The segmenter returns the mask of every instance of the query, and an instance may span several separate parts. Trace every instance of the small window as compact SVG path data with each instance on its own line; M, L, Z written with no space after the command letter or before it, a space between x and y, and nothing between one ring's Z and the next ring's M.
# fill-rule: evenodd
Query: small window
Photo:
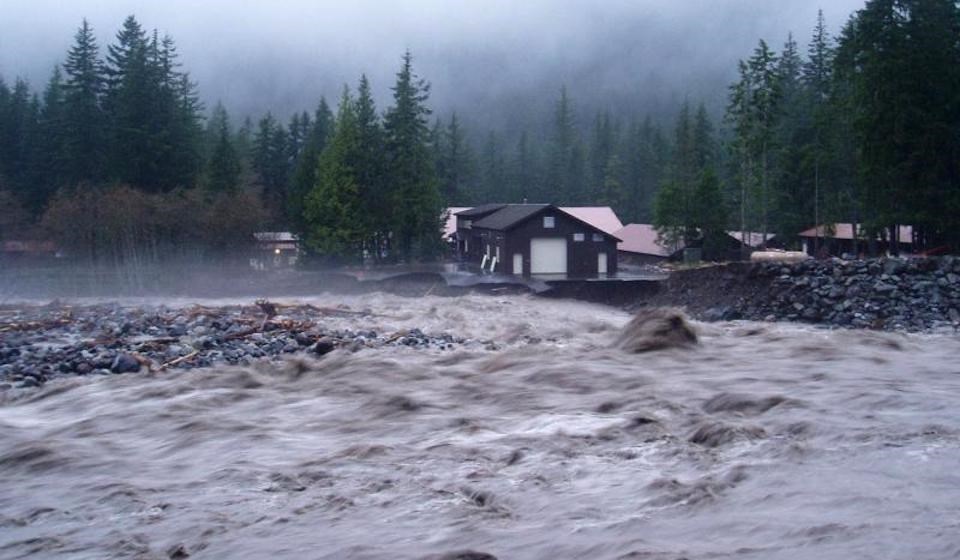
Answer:
M543 227L549 229L555 228L555 217L553 216L544 216L543 221Z
M463 228L466 229L471 229L472 227L472 220L466 219L468 220L464 220L463 224Z
M583 233L574 233L573 236L573 240L576 242L581 242L585 240L585 234Z
M601 242L605 239L603 235L598 233L594 233L592 236L592 240L595 242Z

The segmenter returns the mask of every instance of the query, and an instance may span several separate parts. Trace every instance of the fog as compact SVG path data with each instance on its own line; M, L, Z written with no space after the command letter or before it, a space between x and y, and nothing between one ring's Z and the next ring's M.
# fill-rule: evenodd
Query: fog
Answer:
M22 75L39 90L55 64L62 60L83 17L89 20L102 47L111 41L125 16L134 13L145 28L170 34L176 40L185 68L191 72L208 107L220 99L234 115L257 115L268 110L281 115L314 107L321 94L335 100L344 83L355 84L361 72L370 76L381 107L386 106L401 54L409 48L415 57L415 70L433 84L431 105L440 115L456 110L484 126L524 126L540 121L565 83L581 112L608 108L637 115L670 113L683 98L705 102L715 111L722 109L727 85L735 76L737 60L748 56L760 37L779 49L791 30L804 48L821 6L831 30L835 33L864 0L837 0L820 5L812 0L688 0L679 3L660 0L525 0L454 1L436 0L342 2L291 0L281 3L254 1L121 1L3 0L0 10L0 75L9 80Z

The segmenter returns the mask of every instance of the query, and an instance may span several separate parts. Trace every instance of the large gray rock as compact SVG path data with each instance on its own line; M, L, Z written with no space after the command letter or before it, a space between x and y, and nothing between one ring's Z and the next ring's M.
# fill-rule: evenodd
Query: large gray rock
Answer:
M139 372L141 365L137 358L127 353L121 353L116 356L110 368L113 373L130 373Z

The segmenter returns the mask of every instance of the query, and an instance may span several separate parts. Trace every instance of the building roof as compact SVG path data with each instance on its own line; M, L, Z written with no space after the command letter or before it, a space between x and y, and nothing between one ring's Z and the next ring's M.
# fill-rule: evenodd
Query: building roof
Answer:
M0 243L0 250L5 253L49 253L56 252L57 248L54 242L50 241L30 240L7 240Z
M772 240L775 236L775 234L769 233L765 234L758 232L729 231L726 233L738 241L746 240L744 244L754 248L759 247L763 244L765 239L768 242Z
M253 235L256 240L260 242L294 242L298 240L298 237L294 234L290 232L255 232Z
M463 209L455 214L456 216L465 217L475 217L489 214L508 206L507 204L499 203L492 203Z
M621 221L611 207L607 206L601 207L560 207L561 210L573 216L581 221L593 226L607 234L614 235L624 227Z
M445 211L444 234L444 238L450 238L456 233L457 225L457 217L460 212L472 209L468 207L448 207Z
M827 224L808 229L797 234L801 237L811 238L816 237L849 240L854 239L854 231L853 224L849 223L838 223L834 224ZM913 230L912 226L906 225L900 225L898 234L901 242L910 242L913 237ZM858 225L857 232L857 237L863 237L862 226Z
M512 204L505 205L488 216L481 219L473 224L473 227L496 230L505 230L525 220L540 211L552 205L547 204Z
M659 234L651 224L629 224L613 234L622 240L618 245L618 251L657 256L662 257L668 257L685 246L681 243L677 243L676 247L672 249L660 243Z

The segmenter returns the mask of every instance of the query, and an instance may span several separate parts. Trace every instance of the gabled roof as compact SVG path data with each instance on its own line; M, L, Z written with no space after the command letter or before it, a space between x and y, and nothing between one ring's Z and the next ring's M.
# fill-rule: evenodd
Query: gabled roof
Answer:
M469 208L467 208L455 213L456 216L469 218L472 217L482 216L490 214L509 205L500 203L491 203Z
M540 211L552 206L548 204L512 204L510 205L504 205L498 210L486 217L481 219L473 224L473 227L496 230L505 230L525 220Z
M619 251L663 257L668 257L677 251L684 248L683 243L678 243L676 247L672 249L663 245L659 241L659 234L651 224L629 224L614 234L622 240L617 247Z
M763 245L764 241L770 242L776 235L772 233L767 233L764 237L764 233L754 232L729 231L726 233L738 241L743 242L744 238L746 240L744 244L748 246L748 247L757 248Z
M611 207L607 206L601 207L560 207L561 210L598 229L610 235L615 235L617 231L621 230L624 226Z
M293 242L298 241L298 237L294 234L290 232L255 232L253 235L258 242Z
M461 212L472 208L467 207L449 207L445 209L444 238L449 238L455 234L457 229L457 215Z

